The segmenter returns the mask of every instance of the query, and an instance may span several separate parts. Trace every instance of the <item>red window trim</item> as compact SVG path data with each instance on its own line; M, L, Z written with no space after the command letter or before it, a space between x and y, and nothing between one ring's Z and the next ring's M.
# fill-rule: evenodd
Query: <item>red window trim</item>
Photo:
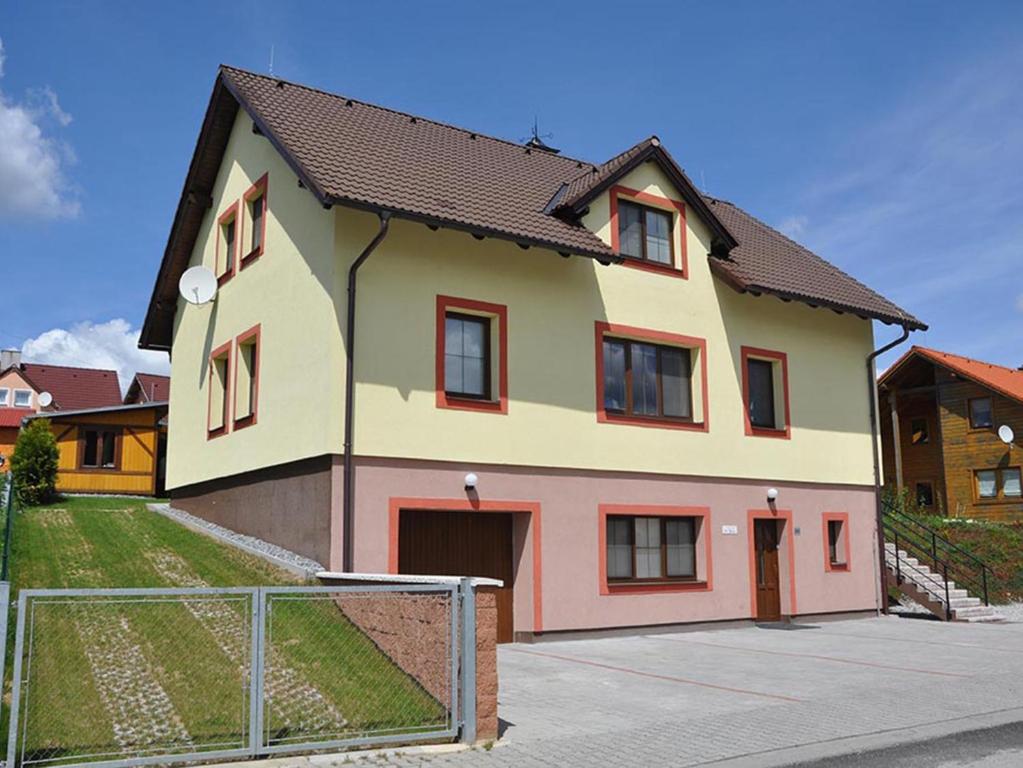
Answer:
M825 572L851 572L851 553L849 518L848 512L824 512L822 516L822 530ZM837 520L842 522L842 527L844 546L844 563L832 563L830 559L829 537L828 522Z
M227 434L230 430L231 398L233 366L232 353L232 342L230 340L211 351L208 359L207 376L208 399L207 410L207 436L208 440ZM227 360L226 381L224 389L223 422L222 427L212 428L212 389L214 361L226 355Z
M635 504L599 504L598 509L598 577L600 595L635 594L671 592L708 592L713 590L712 529L710 507L701 506L639 505ZM606 526L608 516L651 517L689 517L700 518L698 542L702 536L704 548L703 558L704 566L704 578L693 581L678 581L659 584L627 583L609 583L607 575ZM700 567L698 557L697 562L698 575Z
M218 216L215 237L215 272L217 276L218 285L222 286L233 277L236 271L237 255L242 234L241 230L240 201L235 201L231 206ZM226 255L227 263L226 268L221 275L220 269L221 259L221 250L220 246L223 226L233 219L236 223L235 230L234 246L231 254Z
M233 422L233 429L236 430L257 424L259 385L259 375L262 360L261 341L261 323L256 325L240 334L235 338L236 362L233 372L232 388L233 394L233 405L237 405L238 399L237 395L238 371L239 366L237 362L241 347L254 338L254 344L256 351L255 370L253 374L253 391L250 415L238 418L232 408Z
M436 349L435 372L436 407L441 408L508 414L507 306L499 304L443 295L438 295L436 301ZM444 371L445 349L445 317L448 310L461 311L488 316L497 321L498 389L498 400L488 400L465 398L450 395L445 392Z
M260 245L242 256L240 269L244 269L264 253L266 241L266 225L268 210L268 173L264 173L244 194L242 198L242 214L246 219L250 218L248 214L248 203L260 195L263 197L263 214L261 220L261 232ZM241 235L245 236L246 230L243 225Z
M745 432L746 436L768 437L782 439L791 439L791 431L790 406L787 355L783 352L747 346L741 346L740 362L742 377L742 404ZM749 415L749 381L748 362L749 358L772 360L781 364L782 376L784 423L784 429L758 427L754 427L751 423Z
M618 324L596 321L595 326L596 389L596 410L598 423L613 423L647 427L709 432L709 395L707 377L707 341L702 338ZM604 336L623 337L630 339L698 350L698 360L701 385L702 421L684 421L659 417L646 417L608 413L604 405L603 352Z
M609 191L611 235L611 248L618 254L620 249L618 218L618 199L622 198L643 205L678 214L672 228L672 238L678 237L678 247L672 242L673 257L679 264L662 265L639 259L626 257L622 264L628 267L688 280L688 273L686 211L684 202L618 185L614 185Z

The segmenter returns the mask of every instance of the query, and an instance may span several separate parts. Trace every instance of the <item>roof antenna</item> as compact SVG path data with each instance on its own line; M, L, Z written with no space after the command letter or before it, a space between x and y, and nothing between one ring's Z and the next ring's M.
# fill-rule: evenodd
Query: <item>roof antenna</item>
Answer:
M273 77L274 57L274 45L271 43L271 47L269 59L269 73L270 77Z
M552 147L545 143L544 139L548 139L553 137L553 133L539 134L538 118L534 115L534 121L531 135L528 139L522 139L528 149L536 149L554 154L558 154L560 150Z

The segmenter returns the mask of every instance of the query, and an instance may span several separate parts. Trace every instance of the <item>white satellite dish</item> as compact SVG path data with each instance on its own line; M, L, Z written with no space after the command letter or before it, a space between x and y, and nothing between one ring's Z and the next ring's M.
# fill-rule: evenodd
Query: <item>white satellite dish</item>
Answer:
M188 269L182 274L179 280L179 294L188 302L195 305L206 304L213 300L217 291L217 278L209 268L202 266L196 266Z
M1011 427L1003 423L998 429L998 435L1001 441L1006 444L1011 445L1014 439L1014 433Z
M39 406L43 408L49 407L52 404L53 400L52 394L47 391L43 391L45 392L40 393L37 398Z

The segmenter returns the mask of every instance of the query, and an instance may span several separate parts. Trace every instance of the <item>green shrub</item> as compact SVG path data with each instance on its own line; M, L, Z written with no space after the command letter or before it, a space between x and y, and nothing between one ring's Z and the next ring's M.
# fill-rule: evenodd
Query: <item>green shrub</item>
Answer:
M56 485L59 455L57 444L47 419L34 419L19 433L11 461L11 467L14 474L18 500L25 505L35 505L47 503L53 500L56 495Z

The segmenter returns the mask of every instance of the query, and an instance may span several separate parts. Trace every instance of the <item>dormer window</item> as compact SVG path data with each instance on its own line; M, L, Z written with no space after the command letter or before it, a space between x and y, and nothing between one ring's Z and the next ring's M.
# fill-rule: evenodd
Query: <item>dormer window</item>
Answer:
M619 248L621 255L668 266L673 265L673 249L672 213L625 200L620 198L618 206Z

